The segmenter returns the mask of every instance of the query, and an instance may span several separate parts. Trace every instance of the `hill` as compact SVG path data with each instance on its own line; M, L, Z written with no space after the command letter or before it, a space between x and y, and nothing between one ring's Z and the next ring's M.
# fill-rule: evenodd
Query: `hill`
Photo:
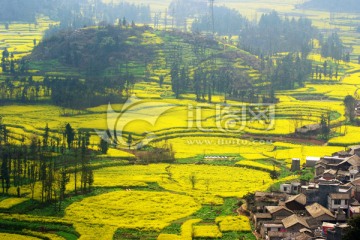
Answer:
M360 12L360 6L357 0L344 0L340 1L336 0L310 0L299 6L297 7L308 9L324 10L328 11L341 12Z
M30 62L30 69L38 75L53 77L67 78L71 77L76 79L66 81L71 85L71 81L75 81L79 78L85 80L79 86L90 85L95 86L104 85L104 92L115 88L120 96L130 92L134 83L143 81L157 83L161 86L171 87L176 97L183 93L196 93L196 99L211 101L211 95L217 93L229 93L230 90L238 95L246 90L264 88L266 80L261 78L261 61L256 57L227 42L218 42L203 35L170 31L156 31L149 27L145 26L138 27L134 25L123 24L119 26L109 26L91 27L57 33L41 42L26 59ZM52 85L53 92L63 92L56 89ZM62 84L57 84L57 89Z

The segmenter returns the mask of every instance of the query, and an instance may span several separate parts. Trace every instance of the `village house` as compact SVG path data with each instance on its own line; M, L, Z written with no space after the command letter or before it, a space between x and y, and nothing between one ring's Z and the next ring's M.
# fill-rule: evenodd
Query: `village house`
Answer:
M281 192L289 194L299 194L300 189L301 185L299 182L294 182L290 183L285 183L280 185L280 192Z
M286 198L286 194L284 193L267 192L263 192L257 191L254 195L254 207L255 207L257 212L261 212L265 211L265 206L276 206L278 205L280 201L284 201Z
M253 213L252 217L257 231L259 231L263 239L277 240L294 239L319 239L340 240L344 233L344 229L347 227L346 222L349 217L360 215L360 146L354 146L328 156L319 158L315 157L307 157L307 167L315 167L315 177L311 182L304 185L298 182L286 183L280 185L281 196L279 193L258 193L256 198L260 201L264 199L264 203L255 203L262 208L258 208L261 212ZM293 160L292 168L297 168L297 162ZM277 194L276 197L272 198L273 194Z
M282 219L291 215L294 214L291 210L284 206L266 206L265 208L267 213L270 213L272 217L272 219Z
M358 201L360 202L360 178L358 178L344 185L347 187L351 188L351 194L352 198L353 198Z
M306 218L294 214L282 220L282 221L284 228L286 232L301 232L299 231L305 228L305 229L309 229L309 226L306 220Z
M314 220L320 224L321 224L324 222L334 222L336 219L333 213L328 209L317 203L314 203L311 205L306 206L306 210L308 215L312 217Z
M285 202L285 206L289 209L293 211L301 211L305 210L306 202L307 202L306 197L304 194L300 193L300 194L293 196L289 197Z
M330 193L328 197L328 206L329 210L333 211L342 210L346 213L348 213L350 200L351 198L350 193Z
M354 181L355 179L360 178L360 171L358 167L355 167L353 166L349 168L349 175L350 181Z
M351 171L353 174L352 179L354 179L360 171L360 149L360 146L350 147L347 151L343 152L334 153L332 157L326 156L322 158L316 163L315 168L315 176L319 178L319 177L323 177L324 179L335 178L340 180L343 182L350 181L351 177Z
M254 223L255 229L258 231L260 231L261 227L261 224L265 224L273 220L272 215L269 213L255 213L252 218Z
M333 169L337 169L338 165L339 164L344 161L345 158L337 156L325 156L327 157L323 157L316 163L315 170L315 176L323 175L322 174L326 171L324 170Z
M350 155L356 155L360 156L360 145L354 145L356 146L352 146L348 147L347 151L348 151Z

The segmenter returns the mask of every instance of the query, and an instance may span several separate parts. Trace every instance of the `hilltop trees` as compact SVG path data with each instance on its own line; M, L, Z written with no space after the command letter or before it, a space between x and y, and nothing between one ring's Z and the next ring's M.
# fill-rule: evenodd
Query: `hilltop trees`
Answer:
M272 55L281 52L301 52L304 59L311 52L311 40L317 36L317 30L312 26L312 22L310 20L303 18L297 19L299 20L285 18L285 19L280 18L277 12L270 12L272 13L262 15L258 25L248 25L244 28L239 37L240 39L240 47L258 56L263 55Z
M215 27L214 31L220 35L232 36L230 35L239 35L241 31L249 23L238 11L222 6L215 6L214 9ZM208 32L212 32L212 27L209 23L209 17L206 11L200 18L195 20L192 25L192 32L199 32L203 31Z

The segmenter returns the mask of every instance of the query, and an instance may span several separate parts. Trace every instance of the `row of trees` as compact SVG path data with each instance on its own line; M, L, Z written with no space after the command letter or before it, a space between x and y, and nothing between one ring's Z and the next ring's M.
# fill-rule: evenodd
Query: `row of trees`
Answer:
M8 132L5 125L1 121L0 126L1 137L0 143L1 177L2 194L8 194L11 187L15 188L19 198L22 194L22 188L30 188L31 192L31 197L34 198L35 190L40 189L41 202L46 203L56 203L59 209L61 209L61 205L66 196L66 192L68 184L72 176L74 184L74 194L90 192L94 179L92 169L90 165L91 157L91 153L88 148L89 144L89 134L82 132L75 133L75 131L68 123L59 137L50 136L50 130L48 126L44 127L44 134L40 137L32 136L30 145L26 145L23 138L20 145L13 144L9 141Z
M270 80L272 87L277 90L292 89L296 87L303 87L305 82L308 78L312 70L312 65L311 61L307 60L308 59L302 57L297 53L289 53L284 57L277 60L275 65L270 57L266 68L267 70L267 74Z
M350 62L350 50L346 49L337 33L333 33L327 38L321 42L321 55L324 57L330 57L334 60L343 60L347 62Z
M317 65L316 64L315 69L312 70L311 74L313 79L320 80L323 78L321 77L329 77L331 81L334 76L336 81L337 80L339 75L339 64L336 64L335 66L335 70L332 64L328 63L328 61L323 61L325 62L321 65Z

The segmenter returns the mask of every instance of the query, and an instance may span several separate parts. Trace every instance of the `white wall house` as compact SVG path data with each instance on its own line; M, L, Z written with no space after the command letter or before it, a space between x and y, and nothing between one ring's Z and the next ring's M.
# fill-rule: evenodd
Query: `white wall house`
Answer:
M294 183L289 183L281 184L280 187L280 191L284 193L291 194L298 194L300 192L301 184L297 182L292 182Z
M350 193L330 193L328 197L328 209L332 211L336 211L339 209L345 210L345 212L347 212L349 208Z

